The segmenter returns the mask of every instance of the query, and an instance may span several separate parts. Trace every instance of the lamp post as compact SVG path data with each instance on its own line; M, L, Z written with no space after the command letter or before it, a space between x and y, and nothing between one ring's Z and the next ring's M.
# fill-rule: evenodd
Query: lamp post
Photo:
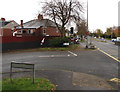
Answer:
M113 29L111 27L111 41L113 37L112 38L113 33Z
M88 34L88 0L87 1L87 32ZM86 36L86 48L88 48L88 35L87 33Z

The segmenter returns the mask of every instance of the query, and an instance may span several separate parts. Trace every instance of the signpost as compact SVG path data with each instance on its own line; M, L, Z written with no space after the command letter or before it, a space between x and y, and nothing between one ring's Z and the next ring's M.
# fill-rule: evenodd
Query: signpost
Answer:
M10 78L12 83L12 69L15 68L27 69L31 69L33 73L33 82L34 84L35 74L35 68L34 70L35 66L36 65L29 63L17 62L13 61L11 62L10 73Z

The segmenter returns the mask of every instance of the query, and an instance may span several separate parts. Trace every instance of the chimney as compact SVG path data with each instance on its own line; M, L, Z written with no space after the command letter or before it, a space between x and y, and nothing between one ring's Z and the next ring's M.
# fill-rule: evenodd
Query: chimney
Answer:
M38 16L38 20L42 20L43 19L43 15L39 14Z
M23 20L21 20L21 24L20 25L22 29L23 27Z
M1 21L5 21L5 18L1 18Z

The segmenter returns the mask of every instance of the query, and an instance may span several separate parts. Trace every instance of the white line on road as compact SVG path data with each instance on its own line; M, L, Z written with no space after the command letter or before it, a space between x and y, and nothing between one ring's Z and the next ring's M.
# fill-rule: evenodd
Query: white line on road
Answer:
M68 51L69 53L75 56L76 56L78 55L70 51Z
M105 52L99 48L98 49L99 51L105 54L115 60L119 62L120 62L120 60L119 60L116 58Z
M49 55L39 56L37 56L42 58L47 57L64 57L69 56L67 57L71 56L69 54L67 55Z

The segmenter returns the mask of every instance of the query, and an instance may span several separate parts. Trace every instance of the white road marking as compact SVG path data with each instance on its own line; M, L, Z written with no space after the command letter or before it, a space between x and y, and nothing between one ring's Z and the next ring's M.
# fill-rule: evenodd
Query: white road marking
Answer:
M68 56L70 56L69 53Z
M119 83L120 83L120 79L118 78L113 78L108 81Z
M39 56L37 56L42 58L49 57L64 57L69 56L67 57L71 56L69 54L67 55L49 55Z
M66 55L46 55L38 56L38 57L42 58L46 58L49 57L47 58L52 57L71 57L69 56L75 55L73 56L77 56L78 55L70 51L67 52L71 53ZM71 55L70 54L71 54L73 54Z
M119 62L120 62L120 60L119 60L111 55L105 52L99 48L98 49L99 51L105 54L115 60Z
M68 51L69 53L75 56L76 56L78 55L70 51Z
M38 56L38 57L42 58L46 58L49 57L47 58L52 57L71 57L69 56L75 55L73 56L77 56L78 55L70 51L67 52L71 53L66 55L46 55ZM71 54L73 54L71 55L70 54Z

